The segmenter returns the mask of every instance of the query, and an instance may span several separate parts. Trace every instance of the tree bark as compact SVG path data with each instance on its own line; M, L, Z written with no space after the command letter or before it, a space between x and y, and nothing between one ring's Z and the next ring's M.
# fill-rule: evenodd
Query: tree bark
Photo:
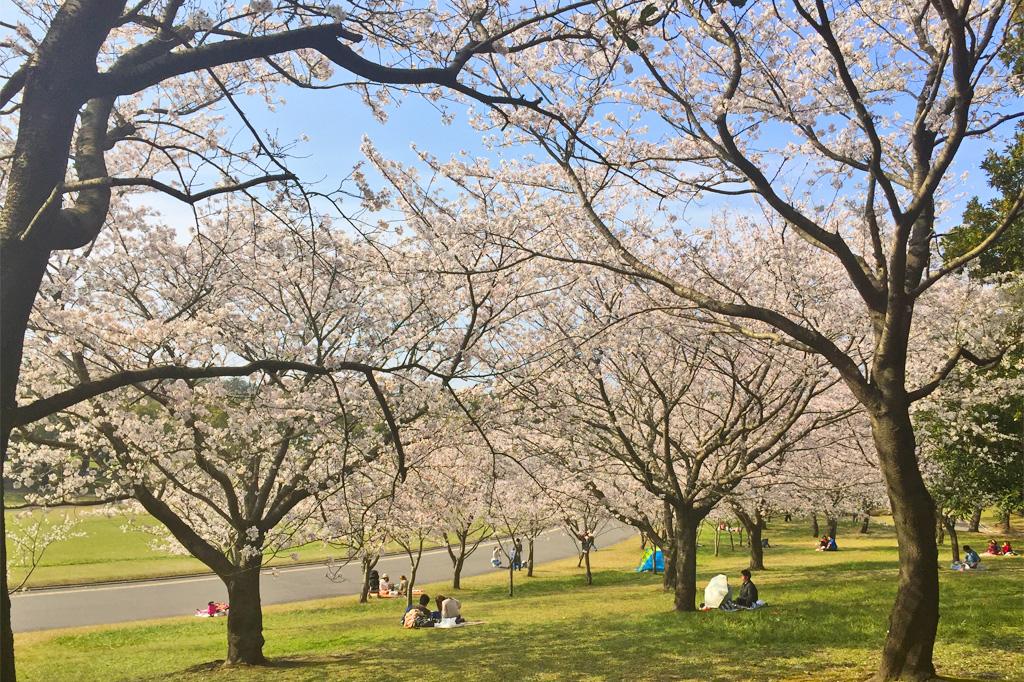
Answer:
M671 538L671 542L667 547L661 548L663 555L664 566L663 587L666 591L674 591L676 582L676 567L678 563L678 558L677 545L674 538Z
M227 628L228 638L227 665L245 664L250 665L263 665L267 663L262 650L264 644L260 586L260 563L242 568L235 574L222 577L227 587L229 598L229 607Z
M936 524L936 528L937 544L940 546L945 544L945 524L941 519L937 519Z
M511 559L509 562L508 574L509 578L509 597L514 597L514 563Z
M928 680L935 677L933 653L939 616L939 594L937 556L934 531L936 522L935 506L921 475L916 458L916 442L905 393L888 397L883 407L870 412L873 437L891 504L898 543L900 569L896 599L889 618L889 626L877 679L884 680Z
M827 531L829 536L833 538L837 537L838 519L837 517L829 517L827 520Z
M1012 532L1010 511L1002 510L1000 514L1000 529L1003 534L1008 534Z
M870 515L868 513L864 513L862 518L862 522L858 532L861 534L868 534L869 530Z
M979 532L980 523L983 510L979 505L974 511L969 521L968 532L976 533Z
M584 554L585 572L587 585L593 585L593 580L591 566L590 550L583 553Z
M363 580L360 593L359 603L368 603L368 599L370 588L370 574L377 562L376 558L372 559L368 556L363 556L361 560Z
M750 557L749 570L764 570L762 538L762 532L763 520L758 512L753 518L738 506L734 506L733 509L744 528L746 529L748 536L750 552Z
M675 543L678 553L675 566L674 605L676 611L691 612L696 610L696 567L697 551L696 534L701 518L692 510L678 511L675 517Z
M811 529L812 535L816 538L820 537L820 530L817 515L816 513L812 513L811 518Z
M465 557L464 555L460 555L455 562L454 566L452 587L456 590L461 590L461 575L464 565Z
M942 516L942 522L948 532L950 540L952 561L955 562L960 562L960 549L957 532L955 526L956 519L952 516Z
M527 577L534 577L534 544L535 538L531 536L528 540L528 558Z

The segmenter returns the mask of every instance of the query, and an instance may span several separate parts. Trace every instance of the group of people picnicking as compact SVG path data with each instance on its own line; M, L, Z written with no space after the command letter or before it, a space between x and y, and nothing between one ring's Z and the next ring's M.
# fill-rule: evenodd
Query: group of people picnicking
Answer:
M964 556L962 561L954 561L951 568L956 571L979 570L981 567L981 556L972 548L968 545L963 546ZM1011 543L1007 540L1001 546L996 539L989 539L985 554L992 556L1017 556L1017 552L1013 550Z
M403 574L397 583L391 581L387 573L380 574L375 569L370 571L368 578L370 592L376 594L381 598L386 597L405 596L408 589L408 579Z
M1011 544L1007 539L1001 546L996 539L989 539L985 554L999 556L1017 556L1017 552L1013 550Z
M455 598L437 594L435 598L436 611L430 608L431 599L429 595L423 593L416 602L408 606L402 620L403 627L408 628L442 627L452 627L466 622L461 612L461 603Z
M501 544L496 545L492 551L491 564L494 568L499 568L503 566L502 556L506 555L513 570L521 570L524 565L523 557L524 555L523 544L520 538L517 537L512 539L507 549L503 548Z
M823 535L818 544L815 551L838 551L838 547L834 536L827 535Z

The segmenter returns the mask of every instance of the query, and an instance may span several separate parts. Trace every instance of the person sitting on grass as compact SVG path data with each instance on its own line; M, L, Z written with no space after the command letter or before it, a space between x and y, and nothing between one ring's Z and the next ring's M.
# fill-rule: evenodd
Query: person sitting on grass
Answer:
M392 587L388 574L382 574L380 581L380 592L390 594Z
M439 620L443 621L453 619L456 624L466 621L461 615L461 604L457 599L439 594L436 598L436 602L438 610Z
M1015 556L1018 554L1013 550L1009 541L1007 539L1004 543L1001 549L1001 553L1006 556Z
M990 555L994 555L997 556L1003 554L1001 551L997 542L995 539L990 539L987 544L986 553Z
M817 545L816 551L826 551L829 544L829 538L827 535L823 535L819 542L818 547Z
M501 556L501 549L499 546L495 546L492 552L491 565L496 568L501 567L502 563Z
M404 596L408 587L408 580L406 576L402 575L399 582L398 593Z
M741 586L739 595L734 601L735 604L748 608L752 607L758 600L758 590L751 580L751 571L744 568L741 572Z
M974 570L979 568L981 559L979 555L969 546L964 545L964 550L965 552L963 565L968 569Z
M838 547L835 539L833 536L829 536L827 545L824 550L829 552L838 551Z
M403 627L408 628L433 627L434 622L431 617L431 613L429 608L430 598L426 593L420 596L418 603L407 606L403 622Z

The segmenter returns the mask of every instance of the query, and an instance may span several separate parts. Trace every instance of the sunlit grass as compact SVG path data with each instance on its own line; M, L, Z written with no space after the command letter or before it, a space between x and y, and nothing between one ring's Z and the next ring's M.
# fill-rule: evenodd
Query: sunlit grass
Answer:
M266 608L266 654L276 662L272 668L224 669L212 663L225 655L225 621L185 618L134 624L26 634L17 637L22 680L316 680L325 679L370 680L456 679L477 680L861 680L873 670L883 640L896 577L895 544L891 530L875 525L870 535L841 534L839 554L816 553L805 525L774 524L768 533L775 548L766 553L767 571L754 576L769 607L755 612L676 614L657 577L633 573L640 554L636 540L594 553L595 586L586 587L573 559L540 566L536 578L521 580L515 598L507 598L503 572L465 579L461 597L467 617L487 624L453 631L407 631L398 626L402 605L389 600L360 605L351 597ZM942 571L942 615L936 659L942 673L958 679L1024 679L1024 651L1020 645L1024 624L1024 558L984 559L989 570L966 574ZM701 587L715 573L726 572L735 584L737 571L746 565L746 554L724 542L721 557L712 557L710 538L705 534L698 567ZM965 535L967 542L980 542L981 537Z

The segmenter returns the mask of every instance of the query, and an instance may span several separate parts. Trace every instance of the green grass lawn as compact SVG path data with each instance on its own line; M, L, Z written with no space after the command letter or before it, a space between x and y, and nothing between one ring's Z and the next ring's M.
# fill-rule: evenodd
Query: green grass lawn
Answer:
M44 553L41 561L26 583L27 588L117 580L162 577L210 572L206 566L192 556L162 551L153 547L153 535L141 530L121 530L141 526L158 527L159 523L147 514L129 515L110 508L105 510L93 507L63 507L45 511L31 511L33 519L44 516L56 523L66 514L76 517L81 521L75 530L83 535L53 543ZM282 565L344 557L344 549L319 542L315 542L283 551L268 560L268 565ZM10 570L11 585L20 585L28 570L27 566L12 563ZM8 511L6 517L9 531L30 522L19 517L18 512ZM12 559L17 560L12 542L8 538L8 550ZM396 543L385 548L389 552L401 551ZM425 545L430 549L441 545L438 541Z
M840 533L840 553L816 553L805 526L775 524L767 533L775 548L766 552L767 571L754 575L768 608L752 612L675 613L658 577L633 573L640 552L637 540L594 553L595 586L586 587L573 559L540 566L536 578L522 580L514 598L507 598L503 572L466 579L460 597L467 617L486 621L485 625L449 631L403 630L398 623L403 604L383 600L360 606L353 598L340 598L265 609L266 654L275 661L274 667L225 669L214 663L225 654L225 621L189 618L17 635L21 679L58 682L62 680L176 680L229 682L263 680L412 680L435 679L504 680L861 680L873 671L884 636L896 578L895 541L890 529L876 525L869 536ZM1024 559L985 558L988 570L975 573L942 572L942 614L936 658L941 673L956 679L1023 680ZM713 573L728 572L735 588L737 571L747 563L744 552L725 543L721 557L711 556L711 540L705 532L698 569L701 589ZM967 542L981 544L982 537L963 534ZM425 586L429 594L446 586Z
M77 516L81 522L75 529L84 535L53 543L44 553L42 561L32 574L27 584L29 588L56 585L201 573L208 572L208 568L193 557L154 549L152 545L153 535L139 530L121 530L129 522L129 516L121 512L101 513L95 508L57 508L46 513L56 520L66 514ZM343 551L318 542L288 551L274 558L271 564L287 564L295 562L289 555L294 552L302 562L342 556ZM14 563L10 568L11 585L20 584L28 568ZM157 526L158 522L147 515L131 516L133 525ZM7 512L8 529L15 528L26 521L19 520L14 512ZM13 554L13 544L8 539L8 551ZM44 512L34 511L36 517Z

